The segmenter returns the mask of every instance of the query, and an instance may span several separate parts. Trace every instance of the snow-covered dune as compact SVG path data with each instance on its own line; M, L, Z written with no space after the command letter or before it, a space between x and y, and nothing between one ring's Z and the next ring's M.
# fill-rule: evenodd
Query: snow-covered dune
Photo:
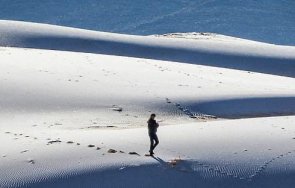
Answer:
M105 33L56 26L10 21L0 21L0 46L22 47L82 52L98 53L103 54L144 58L173 61L203 65L220 67L251 71L293 77L295 76L295 47L280 46L261 43L243 40L217 40L199 37L201 39L197 40L170 39L145 36L135 36Z
M213 34L172 34L145 37L113 34L40 24L5 21L0 22L0 144L0 187L222 187L252 187L289 188L294 185L294 136L295 94L294 47L278 46ZM148 117L152 112L156 113L160 124L159 133L160 143L154 158L143 156L148 151L149 141L145 125Z
M224 1L220 0L149 0L148 4L145 0L126 0L122 1L114 0L79 0L54 0L46 1L26 0L25 2L17 0L13 1L9 0L0 0L0 19L11 20L32 21L32 22L53 24L93 30L120 33L142 35L161 34L175 32L211 32L243 38L277 44L290 45L295 45L295 26L294 22L295 8L295 0L289 0L228 0Z
M160 145L156 150L156 158L144 157L148 147L148 138L146 128L117 130L111 129L77 129L77 120L86 117L81 115L72 117L72 122L59 119L58 113L49 115L40 114L32 115L27 114L5 117L1 114L0 142L8 144L1 144L0 173L0 187L160 187L219 187L224 188L249 187L291 188L294 183L294 171L295 167L294 158L294 116L290 116L271 118L258 118L243 120L220 121L173 125L160 128L158 134L160 138ZM117 153L108 153L109 149L114 149Z

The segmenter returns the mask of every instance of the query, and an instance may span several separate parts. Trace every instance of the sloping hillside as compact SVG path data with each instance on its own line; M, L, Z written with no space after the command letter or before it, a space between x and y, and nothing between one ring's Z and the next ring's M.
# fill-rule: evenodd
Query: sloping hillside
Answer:
M235 69L293 77L295 76L295 47L282 46L274 45L222 36L211 36L203 37L201 33L197 39L189 40L174 38L147 36L139 36L116 34L63 27L44 24L37 24L24 22L10 21L0 21L0 31L1 35L0 42L0 46L34 48L81 52L85 52L143 58L172 61L194 64Z

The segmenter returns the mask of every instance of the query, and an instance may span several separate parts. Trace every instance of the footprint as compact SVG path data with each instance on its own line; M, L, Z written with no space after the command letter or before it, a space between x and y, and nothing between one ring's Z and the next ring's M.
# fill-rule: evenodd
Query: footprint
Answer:
M117 153L117 151L113 149L110 149L106 152L111 153Z
M141 156L136 152L129 152L130 155L136 155Z
M106 127L109 128L115 128L116 126L107 125Z
M50 144L57 143L61 143L61 141L59 140L52 140L47 143L49 145Z
M166 103L171 103L170 99L168 98L166 98Z
M31 159L30 160L29 158L28 163L33 164L37 163L34 161L36 160Z
M122 112L123 110L123 108L116 105L114 105L110 108L114 111Z
M95 147L95 145L89 144L88 147L93 148L91 147Z
M25 153L29 151L30 150L24 150L19 153Z

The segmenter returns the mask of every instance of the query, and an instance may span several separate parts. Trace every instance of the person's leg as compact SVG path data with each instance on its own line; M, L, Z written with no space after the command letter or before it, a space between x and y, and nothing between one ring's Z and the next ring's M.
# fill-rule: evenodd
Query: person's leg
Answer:
M153 140L154 139L155 140L155 144L153 146L153 151L158 144L159 144L159 140L157 136L157 134L154 134Z
M149 151L151 155L153 153L154 145L154 140L152 135L151 134L149 135L150 139L150 150Z

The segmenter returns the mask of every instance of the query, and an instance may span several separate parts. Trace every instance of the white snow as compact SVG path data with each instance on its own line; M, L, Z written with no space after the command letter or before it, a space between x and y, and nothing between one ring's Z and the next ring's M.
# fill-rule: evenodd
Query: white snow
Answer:
M41 24L12 21L6 21L4 20L0 22L0 31L1 35L0 42L0 46L35 48L82 52L86 52L103 54L143 58L172 61L218 67L230 68L278 75L294 77L295 68L294 64L295 54L295 47L274 45L257 42L253 43L246 40L234 42L232 39L228 40L209 40L205 38L198 40L169 39L150 36L136 36L115 34L99 32Z
M6 21L0 21L0 93L0 183L0 187L127 187L261 187L289 187L294 184L294 155L295 73L295 47L273 45L212 34L205 35L196 33L188 35L180 34L175 35L142 37L98 32L49 25ZM156 151L156 158L145 157L149 144L146 127L146 122L151 112L157 113L157 119L160 123L159 133L160 144ZM173 167L169 160L182 159ZM118 153L108 153L108 149L116 149ZM140 155L130 155L129 152L136 152Z

